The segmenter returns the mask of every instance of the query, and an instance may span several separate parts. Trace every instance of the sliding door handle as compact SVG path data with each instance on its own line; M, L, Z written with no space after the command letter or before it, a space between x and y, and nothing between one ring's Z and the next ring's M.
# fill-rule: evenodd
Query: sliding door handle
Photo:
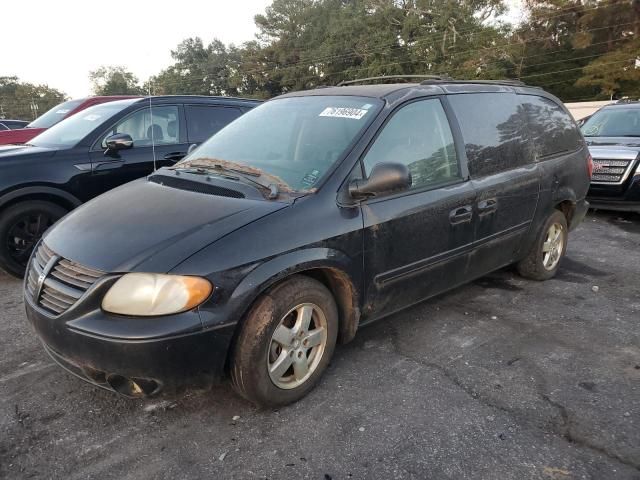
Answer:
M480 215L487 214L496 211L498 203L496 198L492 198L480 201L477 205Z
M459 207L451 211L449 215L450 223L453 225L468 222L472 220L473 214L473 210L471 205L467 205L465 206Z

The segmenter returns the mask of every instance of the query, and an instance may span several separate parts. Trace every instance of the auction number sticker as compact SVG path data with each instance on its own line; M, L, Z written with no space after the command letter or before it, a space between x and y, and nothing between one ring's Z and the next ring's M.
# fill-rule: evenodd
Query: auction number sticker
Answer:
M90 114L83 117L83 119L87 121L93 122L101 118L101 115L94 114Z
M328 107L318 115L322 117L327 117L346 118L360 120L366 114L368 110L359 108L337 107Z

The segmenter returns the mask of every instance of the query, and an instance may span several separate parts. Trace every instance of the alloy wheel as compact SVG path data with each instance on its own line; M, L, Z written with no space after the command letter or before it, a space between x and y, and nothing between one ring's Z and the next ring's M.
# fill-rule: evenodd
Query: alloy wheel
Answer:
M544 242L542 246L543 257L542 260L543 265L546 270L553 270L559 262L563 252L565 240L565 231L564 226L558 223L553 223L549 228Z
M324 313L317 305L310 303L303 303L293 308L283 316L272 336L267 355L267 367L272 382L278 387L284 389L292 389L301 385L313 374L323 356L327 341L327 321Z

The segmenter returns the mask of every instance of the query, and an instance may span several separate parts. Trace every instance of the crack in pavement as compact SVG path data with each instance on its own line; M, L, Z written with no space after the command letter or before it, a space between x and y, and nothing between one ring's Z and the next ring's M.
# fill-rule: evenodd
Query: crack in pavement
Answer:
M451 371L438 363L430 362L420 358L416 358L402 351L400 342L398 340L398 333L395 328L391 328L390 336L393 347L393 353L407 360L428 368L434 369L440 372L450 381L470 397L485 406L502 412L515 419L521 421L526 425L541 431L552 434L579 448L583 448L604 456L627 467L640 471L640 464L612 452L605 447L592 443L589 439L577 436L571 429L571 419L566 407L553 400L546 393L540 393L541 399L557 410L562 420L561 424L553 422L554 428L550 430L542 428L533 420L509 408L481 395L471 387L465 384Z

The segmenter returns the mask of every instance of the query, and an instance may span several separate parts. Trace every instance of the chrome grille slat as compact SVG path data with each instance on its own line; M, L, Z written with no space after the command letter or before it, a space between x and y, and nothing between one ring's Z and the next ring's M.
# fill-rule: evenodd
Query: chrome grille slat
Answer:
M59 292L64 295L75 300L77 300L81 297L85 290L81 290L67 286L57 281L50 277L48 277L44 283L45 287Z
M42 298L41 299L42 301L46 301L57 306L61 309L65 310L70 307L70 304L62 301L57 298L48 291L44 290L42 294Z
M66 309L60 307L50 302L45 298L40 298L39 303L40 306L54 313L59 314L63 313Z
M57 266L51 271L50 275L65 283L78 287L82 289L87 289L94 282L90 281L85 281L81 279L76 278L73 276L68 274L63 270L59 269L59 266Z
M102 276L103 272L88 268L78 264L65 259L61 259L58 266L62 266L70 270L75 271L85 276L90 277L94 280Z
M35 253L28 273L26 285L27 291L38 305L45 310L56 315L64 313L76 303L82 296L104 273L100 271L78 264L70 260L61 258L42 242ZM39 284L42 273L47 273L42 286Z

